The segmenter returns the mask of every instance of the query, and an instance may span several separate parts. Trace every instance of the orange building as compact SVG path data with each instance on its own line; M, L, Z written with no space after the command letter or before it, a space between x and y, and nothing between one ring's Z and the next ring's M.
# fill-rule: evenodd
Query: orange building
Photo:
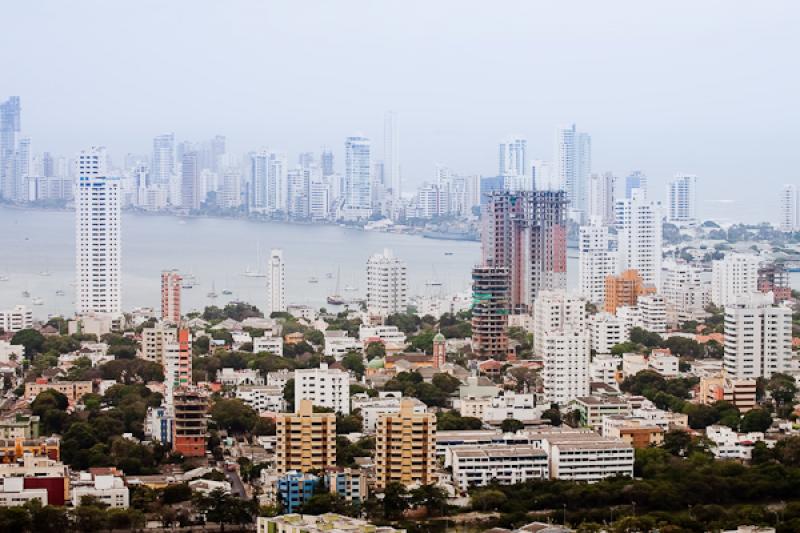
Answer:
M60 461L60 442L58 438L48 437L49 438L27 439L21 438L0 440L0 463L4 464L13 463L20 459L26 454L30 454L36 457L46 457L54 461Z
M161 314L162 320L175 324L179 324L181 317L181 290L182 276L175 270L163 271L161 275Z
M636 306L639 296L656 293L656 290L654 286L645 285L637 270L631 269L625 271L618 276L607 276L605 283L605 303L604 310L609 313L615 314L618 307L629 306Z
M174 392L174 399L173 449L186 457L200 457L205 456L207 436L207 422L208 398L205 392L193 387L179 387Z

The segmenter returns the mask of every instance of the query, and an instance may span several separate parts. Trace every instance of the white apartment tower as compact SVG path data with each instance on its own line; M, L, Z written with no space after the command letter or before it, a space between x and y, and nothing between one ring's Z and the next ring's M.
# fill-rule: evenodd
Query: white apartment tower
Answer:
M618 230L618 257L619 271L634 269L638 271L645 283L660 288L662 256L662 224L659 204L647 200L644 193L641 189L632 189L631 198L618 201L616 205L616 223Z
M787 307L773 305L774 297L772 293L749 293L738 298L725 307L725 324L724 369L731 379L753 379L761 377L768 378L775 373L782 373L790 369L790 360L792 352L792 310Z
M593 219L598 218L602 224L613 224L614 220L614 210L615 206L617 178L611 172L607 172L603 174L592 174L589 179L587 207L589 219Z
M782 188L780 198L779 227L780 231L787 232L800 231L800 193L795 185L791 184L787 184Z
M121 257L121 200L120 179L107 176L107 155L104 147L93 147L78 153L76 160L76 189L74 194L76 209L76 303L77 313L110 313L117 314L121 312L121 289L120 285Z
M345 206L354 210L367 211L371 210L371 181L370 177L371 163L371 141L364 137L355 136L346 138L345 149Z
M391 189L392 197L396 203L400 201L402 192L402 187L399 150L400 150L398 124L398 117L396 112L391 111L387 111L384 118L384 183Z
M383 316L387 316L396 313L405 313L407 306L408 289L407 282L407 268L405 262L395 257L389 249L385 249L382 254L376 254L370 257L367 263L367 308L368 312Z
M694 222L697 221L697 177L693 175L677 174L669 184L668 189L668 218L671 222L682 223Z
M713 261L712 268L711 302L715 305L721 307L734 303L740 296L757 291L759 258L755 255L731 253L719 260Z
M566 191L569 204L570 217L574 220L581 221L586 212L586 207L588 179L591 171L591 138L588 133L578 132L574 123L570 126L558 128L556 134L556 161L557 175L561 188Z
M168 184L175 170L175 144L174 133L170 133L154 137L153 146L151 177L154 183L163 185Z
M309 400L316 406L331 408L335 411L346 415L350 413L349 372L337 369L329 369L327 364L321 363L318 369L299 369L295 371L294 376L295 382L294 401L296 407L300 405L302 400Z
M545 333L541 341L541 354L544 366L543 371L544 394L547 400L560 406L566 406L572 399L589 395L590 339L590 333L585 330L569 330Z
M602 224L600 218L593 218L590 225L580 227L579 234L579 294L591 302L598 303L605 301L605 283L607 277L616 273L617 261L617 253L611 249L611 241L609 235L608 227Z
M511 137L504 140L499 143L498 163L498 175L504 177L504 189L513 191L522 190L531 190L532 188L528 182L531 182L530 173L528 169L527 150L527 140L517 137Z
M555 291L541 291L536 297L533 308L534 330L534 354L541 354L544 350L544 339L546 334L586 330L586 301L580 297L562 290Z
M710 302L710 283L703 279L701 269L685 263L672 262L665 263L662 275L662 294L666 303L667 323L674 326L688 321L699 320L705 315L705 308Z
M267 267L267 317L275 312L285 312L287 308L286 302L285 285L285 264L283 258L283 252L279 249L272 249Z

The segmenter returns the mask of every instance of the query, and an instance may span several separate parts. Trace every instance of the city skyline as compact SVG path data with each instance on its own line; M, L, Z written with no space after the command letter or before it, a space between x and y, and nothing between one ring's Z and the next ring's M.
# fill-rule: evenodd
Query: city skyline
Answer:
M799 11L791 2L776 3L758 10L726 3L724 17L715 2L693 7L691 24L682 15L685 4L658 11L631 2L613 10L588 4L567 14L564 7L515 4L513 22L482 7L464 15L467 28L479 25L487 34L503 25L497 43L468 38L462 31L436 23L453 7L446 3L426 7L426 17L409 19L409 11L386 6L365 8L360 4L320 5L301 16L293 6L245 3L240 11L204 4L205 9L186 9L187 4L153 7L140 4L94 5L91 16L127 19L131 27L148 26L158 44L131 45L111 32L113 25L93 27L87 36L71 31L62 48L46 50L31 43L9 59L7 94L21 94L27 112L22 129L40 148L68 155L90 145L105 144L116 158L128 152L147 153L154 136L173 130L178 138L199 139L224 133L231 141L231 152L269 146L292 155L330 145L341 158L343 139L360 131L381 147L384 113L391 109L400 115L403 180L410 188L429 178L438 162L464 173L494 174L496 141L514 133L528 140L529 159L552 159L554 128L574 122L593 136L593 171L623 174L642 168L659 191L675 173L684 171L704 177L698 185L701 211L718 217L732 207L748 222L773 219L774 189L794 181L791 125L797 118L797 107L791 104L799 78L785 67L786 51L797 47L790 30ZM18 21L0 39L18 43L28 20L56 38L72 25L53 22L74 20L79 27L87 10L50 3L46 8L53 16L40 20L41 7L9 6L8 15ZM65 54L84 54L98 36L108 44L98 68L106 80L101 89L70 82ZM382 43L362 59L375 69L369 91L353 81L354 65L342 65L338 58L366 41ZM197 41L168 22L179 16L191 27L246 35L246 39L224 39L219 46ZM271 84L249 82L254 51L272 53ZM296 50L278 45L290 33L298 43L308 31L326 37L327 47L298 46ZM486 98L494 81L495 64L507 66L503 100ZM127 69L143 65L162 82L155 85L127 75ZM58 94L43 93L45 75L62 80ZM754 203L743 188L754 181L765 184ZM177 88L186 75L198 80L190 94ZM527 83L557 73L559 82ZM559 72L561 63L575 61L579 68ZM752 40L769 23L769 39ZM417 83L435 75L437 87ZM537 19L539 31L530 33L528 21ZM679 41L671 37L677 26L684 35ZM251 32L259 22L271 31ZM46 64L48 69L28 69L29 64ZM133 105L118 105L128 95ZM410 31L409 43L399 37ZM178 64L172 57L190 58Z

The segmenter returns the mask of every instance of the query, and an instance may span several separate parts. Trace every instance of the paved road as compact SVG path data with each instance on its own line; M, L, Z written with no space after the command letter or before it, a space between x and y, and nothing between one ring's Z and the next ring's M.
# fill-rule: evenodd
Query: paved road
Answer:
M246 498L247 494L243 483L237 471L228 471L226 468L225 472L226 476L231 485L232 494L241 498Z

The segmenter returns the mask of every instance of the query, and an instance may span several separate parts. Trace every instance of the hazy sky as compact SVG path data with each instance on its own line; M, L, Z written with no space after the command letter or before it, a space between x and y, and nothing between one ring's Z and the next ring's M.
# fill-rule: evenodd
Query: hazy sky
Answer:
M678 170L700 176L701 214L747 219L776 219L778 188L784 183L800 183L798 120L800 116L800 1L657 1L513 2L417 1L94 1L7 1L2 8L0 99L17 94L23 98L23 130L33 137L34 150L68 154L91 144L106 144L113 154L148 153L155 134L174 130L178 139L201 140L218 133L228 136L230 149L240 151L266 146L290 155L330 144L341 155L344 138L358 131L374 139L376 156L381 158L383 113L389 108L399 112L403 177L411 186L431 178L436 162L465 173L496 173L498 140L512 133L528 138L530 157L552 159L555 125L574 122L593 137L593 171L611 170L621 175L640 167L655 181L654 196L663 197L663 182Z

